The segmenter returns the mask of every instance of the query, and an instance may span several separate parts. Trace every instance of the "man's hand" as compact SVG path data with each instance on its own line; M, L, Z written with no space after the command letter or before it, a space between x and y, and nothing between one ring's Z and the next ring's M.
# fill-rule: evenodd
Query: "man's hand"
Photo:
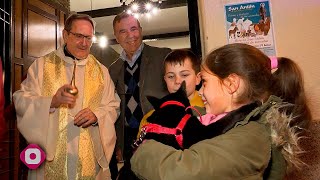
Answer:
M93 112L88 108L86 108L82 110L77 113L74 119L74 124L78 126L79 127L85 128L91 125L96 122L97 122L97 118Z
M69 88L74 88L71 86L73 85L67 84L59 88L56 93L53 97L51 103L51 108L57 108L62 104L67 104L71 106L75 106L74 105L76 101L76 97L73 95L65 91L65 90Z

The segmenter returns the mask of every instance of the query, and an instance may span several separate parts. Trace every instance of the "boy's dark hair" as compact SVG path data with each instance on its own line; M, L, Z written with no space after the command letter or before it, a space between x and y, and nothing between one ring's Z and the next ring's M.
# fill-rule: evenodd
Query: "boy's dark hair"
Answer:
M76 20L86 20L91 23L91 24L93 28L93 32L95 32L95 23L91 17L89 15L85 14L72 14L66 19L64 29L65 30L69 33L72 28L72 23Z
M174 50L168 54L164 60L164 65L163 67L165 68L165 65L170 63L171 64L178 64L183 65L186 59L188 58L191 62L192 63L192 67L196 74L200 72L201 62L201 61L192 51L184 49L180 49L178 50ZM165 71L165 69L163 70Z
M278 68L273 74L271 71L271 62L268 56L267 56L258 49L252 46L245 44L236 43L226 45L213 51L205 58L204 65L213 73L222 80L223 79L234 73L242 77L245 83L246 88L244 92L238 100L240 102L246 102L247 100L254 101L264 101L272 94L281 97L286 102L293 104L294 108L289 109L289 113L291 113L298 118L295 119L295 124L299 124L305 127L311 119L311 114L306 102L305 90L304 92L302 73L295 62L287 58L278 58Z
M119 22L123 19L127 18L131 16L133 17L134 16L125 12L123 12L117 15L116 16L113 21L113 30L115 28L115 24ZM138 19L136 19L137 21L138 26L141 28L141 27L140 23Z

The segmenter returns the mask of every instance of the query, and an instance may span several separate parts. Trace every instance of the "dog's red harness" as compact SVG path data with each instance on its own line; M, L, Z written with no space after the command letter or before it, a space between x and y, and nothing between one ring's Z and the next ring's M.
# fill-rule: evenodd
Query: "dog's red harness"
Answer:
M144 126L142 129L144 132L144 134L148 133L165 134L174 135L176 139L177 142L182 149L183 147L183 136L182 131L185 126L187 122L190 118L191 116L190 114L186 114L180 121L176 128L172 128L164 127L160 125L152 123L150 123ZM168 105L177 105L185 108L185 106L181 103L177 101L166 101L159 107L162 108ZM199 113L194 107L190 106L185 109L186 110L190 108L194 109Z

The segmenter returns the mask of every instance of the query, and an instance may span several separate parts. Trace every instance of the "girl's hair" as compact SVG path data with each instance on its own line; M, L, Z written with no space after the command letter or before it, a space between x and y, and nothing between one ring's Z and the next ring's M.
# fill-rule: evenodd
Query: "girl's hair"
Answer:
M271 85L271 92L275 95L282 98L287 102L293 104L290 111L293 112L294 118L291 125L297 125L300 127L306 127L309 125L309 121L305 121L301 120L302 118L307 120L311 120L311 113L309 107L307 106L307 102L304 87L304 83L302 73L300 69L296 63L290 59L283 57L278 57L278 68L273 74L274 79Z
M248 101L265 101L272 94L281 97L286 102L293 104L292 108L286 109L288 113L292 113L296 117L295 124L306 125L311 118L310 111L307 105L303 82L302 74L296 63L287 58L278 58L278 68L273 74L271 71L271 62L268 56L267 56L258 49L252 46L245 44L236 43L234 44L228 44L213 51L205 58L204 65L213 73L222 80L232 74L236 74L242 77L245 84L245 90L242 95L238 98L238 102L240 103Z
M179 50L174 50L168 54L164 60L164 71L165 69L165 65L168 64L178 64L183 65L185 61L187 58L191 61L192 67L196 74L200 72L201 61L192 51L184 49L177 49Z

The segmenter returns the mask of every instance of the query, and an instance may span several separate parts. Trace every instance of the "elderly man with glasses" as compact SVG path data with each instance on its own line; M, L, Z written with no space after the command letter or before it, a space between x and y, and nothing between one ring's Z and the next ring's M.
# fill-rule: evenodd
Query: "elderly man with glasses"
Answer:
M118 96L115 92L115 88L107 69L97 61L95 57L89 54L92 43L95 24L89 15L73 14L66 20L63 35L65 44L57 50L50 53L36 60L29 69L27 78L21 85L21 90L14 93L14 101L17 113L17 124L20 131L29 143L37 144L42 147L46 154L46 161L38 169L29 171L29 179L111 179L108 165L112 155L116 139L114 124L118 116L120 100Z

